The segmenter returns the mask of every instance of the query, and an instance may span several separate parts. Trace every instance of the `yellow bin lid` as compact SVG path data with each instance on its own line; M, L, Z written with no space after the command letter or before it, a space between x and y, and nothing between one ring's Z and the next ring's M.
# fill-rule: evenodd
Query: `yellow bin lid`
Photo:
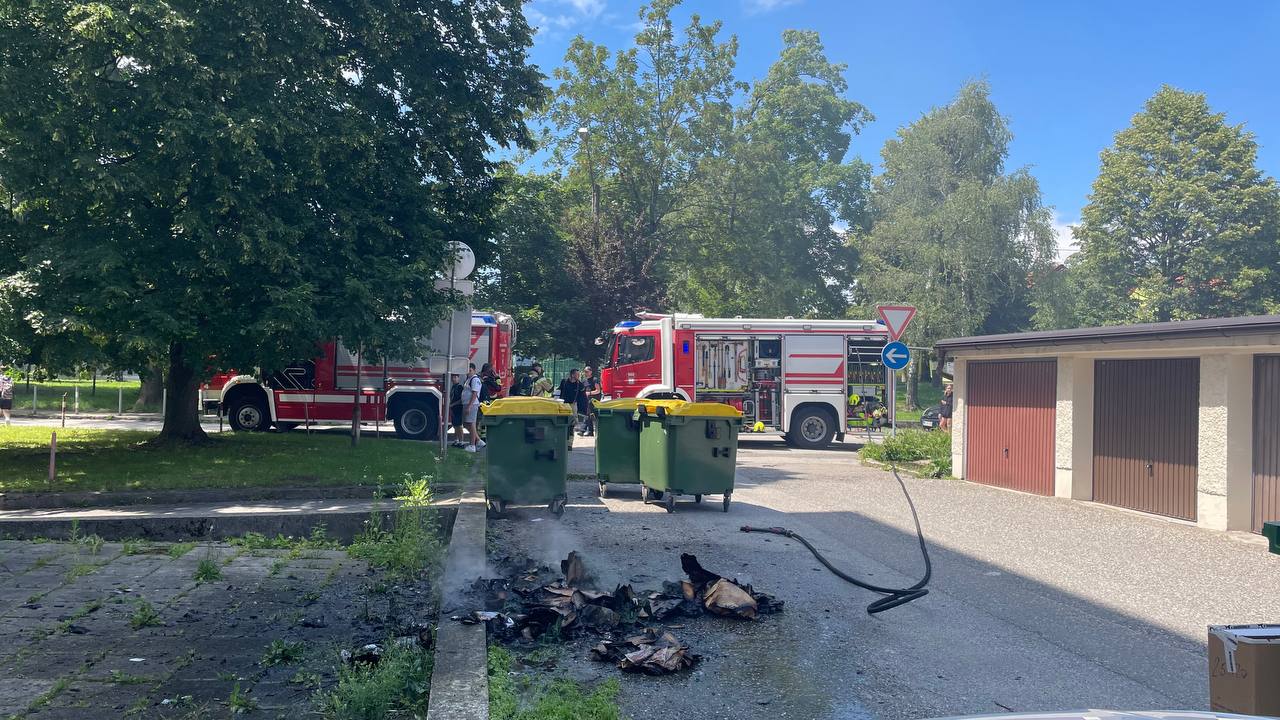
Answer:
M676 399L670 400L653 400L643 402L647 413L656 414L657 408L662 407L667 415L684 416L742 418L742 412L727 404L711 402L692 402Z
M496 399L481 406L483 414L487 416L518 415L570 415L574 414L573 408L567 404L551 398L519 396Z
M633 411L641 403L645 401L641 398L617 398L605 401L593 401L593 405L599 409L616 410Z

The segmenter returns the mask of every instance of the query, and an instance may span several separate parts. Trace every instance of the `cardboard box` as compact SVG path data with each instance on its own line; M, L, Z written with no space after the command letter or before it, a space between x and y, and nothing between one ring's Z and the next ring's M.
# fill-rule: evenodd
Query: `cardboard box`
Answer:
M1210 626L1208 641L1210 704L1212 710L1255 715L1280 716L1280 624L1263 625L1238 625Z

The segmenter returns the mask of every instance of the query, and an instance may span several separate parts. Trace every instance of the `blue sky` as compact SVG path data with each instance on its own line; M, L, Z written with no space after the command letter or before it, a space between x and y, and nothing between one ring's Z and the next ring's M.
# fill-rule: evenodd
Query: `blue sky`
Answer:
M1049 205L1054 206L1059 228L1077 220L1098 170L1098 154L1163 83L1207 94L1211 107L1252 131L1260 145L1260 165L1270 176L1280 175L1280 2L1261 0L1235 3L1114 1L1110 2L962 2L939 0L860 2L832 0L686 0L675 15L681 24L693 13L724 21L724 32L739 37L738 75L747 80L761 77L780 50L783 28L818 29L831 59L848 65L849 96L865 104L878 118L854 142L850 152L876 163L885 140L931 107L946 103L965 80L984 76L991 82L994 102L1009 119L1014 136L1008 167L1031 166ZM548 74L560 63L570 38L579 34L614 49L630 45L642 3L635 0L534 0L525 9L532 23L539 27L532 58Z

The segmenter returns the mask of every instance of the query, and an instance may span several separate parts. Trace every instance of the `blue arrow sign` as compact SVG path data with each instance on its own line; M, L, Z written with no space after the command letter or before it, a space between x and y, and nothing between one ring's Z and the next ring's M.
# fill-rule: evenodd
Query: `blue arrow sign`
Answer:
M882 349L881 360L884 365L891 370L900 370L906 367L910 359L910 350L905 344L899 341L895 341L886 344Z

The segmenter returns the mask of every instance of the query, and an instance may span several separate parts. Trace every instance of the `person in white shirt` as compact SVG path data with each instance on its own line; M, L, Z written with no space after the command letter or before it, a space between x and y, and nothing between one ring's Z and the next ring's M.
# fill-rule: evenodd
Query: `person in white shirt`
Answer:
M3 416L5 425L9 425L11 421L10 417L13 399L14 380L5 373L6 367L0 363L0 412Z
M469 434L469 441L464 449L468 452L475 452L486 444L479 436L477 425L482 381L476 373L476 366L470 363L467 375L463 382L462 398L463 412L463 420Z

